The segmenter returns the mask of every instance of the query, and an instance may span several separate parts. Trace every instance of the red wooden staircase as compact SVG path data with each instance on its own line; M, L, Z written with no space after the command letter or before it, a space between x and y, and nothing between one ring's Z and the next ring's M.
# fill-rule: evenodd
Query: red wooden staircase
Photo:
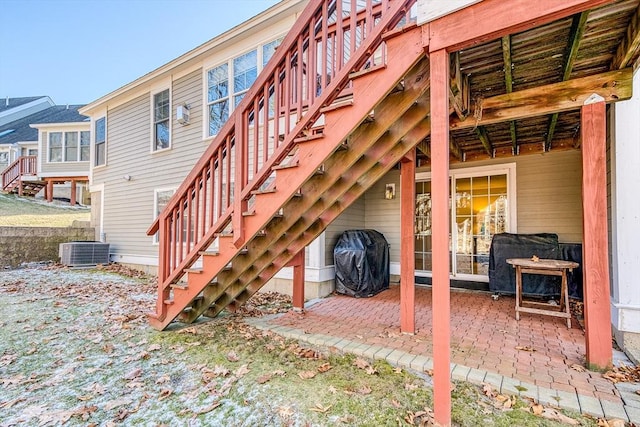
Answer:
M159 275L156 311L148 316L154 328L163 329L176 319L189 324L202 315L214 317L226 307L241 305L308 245L342 212L429 134L428 62L422 49L421 29L408 22L408 11L415 0L366 0L360 1L312 0L251 89L173 197L167 207L148 231L149 236L159 232Z
M12 163L2 172L1 187L2 191L9 193L16 193L20 196L35 196L45 186L45 182L37 178L37 156L21 156Z

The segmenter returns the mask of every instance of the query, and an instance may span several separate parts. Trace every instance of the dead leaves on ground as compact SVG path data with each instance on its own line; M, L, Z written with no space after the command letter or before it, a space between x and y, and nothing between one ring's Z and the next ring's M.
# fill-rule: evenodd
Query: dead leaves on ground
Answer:
M615 367L608 371L603 374L603 377L615 384L619 382L640 382L640 366L634 366L632 367L624 365L624 364L618 367Z
M358 357L354 362L353 364L358 368L365 371L368 375L373 375L378 373L377 369L372 366L368 361L362 358Z

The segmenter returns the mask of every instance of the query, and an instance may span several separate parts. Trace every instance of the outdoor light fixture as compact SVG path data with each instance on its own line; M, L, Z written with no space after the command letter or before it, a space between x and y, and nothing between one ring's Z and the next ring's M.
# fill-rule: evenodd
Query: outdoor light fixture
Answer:
M129 175L124 175L123 178L124 180L129 181L133 178Z

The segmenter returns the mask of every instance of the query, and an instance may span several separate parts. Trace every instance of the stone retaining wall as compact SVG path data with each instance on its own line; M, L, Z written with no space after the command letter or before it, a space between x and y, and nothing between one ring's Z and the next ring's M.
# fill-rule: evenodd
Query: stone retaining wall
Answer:
M95 228L82 227L0 227L0 268L9 267L16 267L25 262L54 261L59 261L59 244L74 241L95 241Z

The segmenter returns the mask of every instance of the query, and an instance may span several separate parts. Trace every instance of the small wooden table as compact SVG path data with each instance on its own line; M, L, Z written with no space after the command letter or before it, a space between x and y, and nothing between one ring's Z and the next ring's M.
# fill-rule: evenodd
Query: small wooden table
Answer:
M571 316L568 297L567 275L567 271L571 272L575 268L579 266L577 262L549 259L540 259L535 261L529 258L512 258L505 261L516 269L516 295L515 312L516 320L520 320L520 312L532 313L559 317L567 319L567 327L571 329ZM523 292L522 287L522 273L533 274L561 276L562 280L561 284L560 303L559 310L555 310L549 309L549 305L545 303L527 301L526 304L545 308L532 308L523 306L522 296Z

